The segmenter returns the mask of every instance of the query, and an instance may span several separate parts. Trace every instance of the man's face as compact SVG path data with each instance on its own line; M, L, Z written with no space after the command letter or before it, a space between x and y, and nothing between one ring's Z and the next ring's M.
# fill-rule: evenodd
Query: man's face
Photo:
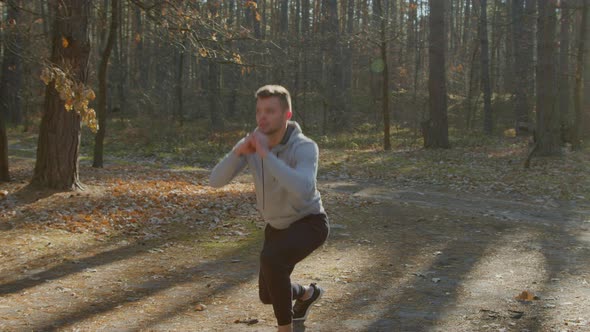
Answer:
M288 110L283 108L279 97L275 96L259 98L258 97L256 105L256 119L259 130L266 135L272 135L284 128L288 119Z

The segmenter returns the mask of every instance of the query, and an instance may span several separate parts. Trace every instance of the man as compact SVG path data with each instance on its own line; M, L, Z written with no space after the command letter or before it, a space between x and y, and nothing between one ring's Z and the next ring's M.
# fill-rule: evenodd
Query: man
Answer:
M316 179L318 164L318 147L312 140L303 135L300 127L296 122L290 121L292 114L290 94L284 87L276 85L266 85L256 91L256 119L258 127L250 134L238 142L232 150L216 165L210 176L210 184L214 187L221 187L230 182L247 164L254 178L258 209L266 222L264 242L260 257L259 294L261 301L266 304L272 304L280 332L292 331L292 320L305 320L313 303L320 299L325 290L313 283L306 287L290 281L290 276L296 264L324 243L329 233L328 219L323 207L320 195L316 188Z

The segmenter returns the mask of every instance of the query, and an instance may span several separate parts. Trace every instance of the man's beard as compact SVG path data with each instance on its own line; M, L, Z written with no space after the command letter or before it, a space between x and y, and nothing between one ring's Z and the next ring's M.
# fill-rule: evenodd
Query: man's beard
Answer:
M263 131L263 133L267 136L271 136L275 134L279 131L279 128L270 128L266 131Z

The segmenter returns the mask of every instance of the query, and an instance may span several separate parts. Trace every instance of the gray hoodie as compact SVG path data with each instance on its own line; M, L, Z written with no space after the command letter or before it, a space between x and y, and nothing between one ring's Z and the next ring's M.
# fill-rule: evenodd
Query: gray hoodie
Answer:
M282 141L274 147L270 151L264 159L255 153L238 157L233 150L224 157L215 167L210 176L210 186L215 187L221 187L229 183L247 164L253 176L255 184L258 209L265 221L273 227L279 229L288 228L291 223L310 214L325 213L319 192L316 187L316 178L318 166L318 147L314 141L304 136L299 125L293 121L289 121L287 131ZM245 138L236 144L235 149Z

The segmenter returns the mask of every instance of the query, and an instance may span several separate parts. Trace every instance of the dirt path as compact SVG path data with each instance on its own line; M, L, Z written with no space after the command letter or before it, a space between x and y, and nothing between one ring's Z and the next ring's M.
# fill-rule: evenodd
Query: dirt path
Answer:
M422 189L392 189L394 185L345 182L323 182L320 187L332 224L331 237L325 246L297 267L292 279L304 282L316 281L328 290L325 297L313 311L305 325L296 326L300 331L590 331L590 214L587 207L558 202L524 202ZM229 220L220 227L207 231L189 222L171 222L142 237L96 236L49 229L42 232L4 228L0 235L0 330L70 331L83 330L131 331L140 330L219 331L275 331L272 309L257 301L257 255L261 245L260 222ZM530 301L518 301L515 297L525 291L532 293ZM256 319L252 326L244 323Z

